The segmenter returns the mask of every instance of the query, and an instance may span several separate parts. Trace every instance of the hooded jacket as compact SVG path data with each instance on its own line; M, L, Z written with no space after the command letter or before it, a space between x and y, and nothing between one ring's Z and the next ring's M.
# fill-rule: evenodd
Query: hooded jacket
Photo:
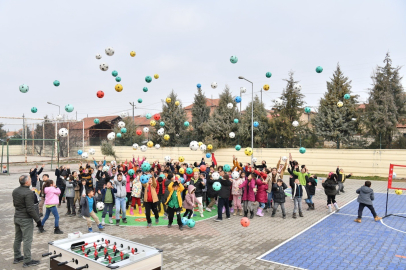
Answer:
M276 185L278 184L276 183L275 182L272 186L273 198L274 202L277 203L285 203L285 198L286 198L284 190L287 189L287 185L284 183L283 182L281 186Z
M232 182L232 195L241 196L242 194L242 190L239 186L243 183L245 179L244 178L240 178L235 180Z
M90 217L90 212L89 205L88 201L87 196L85 197L81 197L80 204L82 206L81 213L84 217ZM97 213L97 209L96 204L97 203L95 198L93 196L94 201L93 202L93 209L94 213Z
M368 205L372 205L374 203L372 202L374 199L374 192L372 188L365 186L363 186L355 191L357 192L355 193L359 194L359 195L357 199L358 202L361 203Z
M260 202L261 203L266 203L267 201L267 196L268 184L264 183L261 179L257 179L256 182L257 188L257 192L255 197L256 201Z
M184 187L180 182L177 190L176 193L178 201L179 207L182 208L182 198L181 194L184 189ZM173 192L175 192L175 191L172 187L174 182L173 182L169 180L170 182L171 183L167 186L167 190L169 193L166 200L165 205L169 205L168 204L172 196Z
M218 191L215 191L213 188L213 184L216 182L220 182L220 180L213 180L211 176L212 175L209 175L206 182L207 186L207 195L209 198L213 198L217 196L218 196Z
M336 195L337 191L336 187L337 185L337 183L334 178L328 178L322 185L324 188L325 194L328 196L332 196Z
M309 196L311 195L315 195L317 183L317 181L313 178L309 176L306 176L306 190Z
M61 190L52 186L48 187L45 187L44 190L45 196L45 200L44 204L47 205L58 205L59 203L59 195L61 192Z
M131 196L137 198L141 198L142 186L142 185L139 178L141 177L137 176L136 176L133 181L132 186L132 191Z
M246 177L246 180L238 187L243 188L244 188L242 200L245 201L250 201L255 202L255 194L253 189L255 188L256 181L253 179L252 178L250 182Z
M74 192L75 184L76 184L75 181L71 181L67 180L66 183L66 187L65 196L68 197L74 197L75 195L75 190Z
M194 186L190 185L188 187L188 192L185 197L185 199L183 203L183 208L191 210L193 210L193 209L198 202L197 197L196 199L195 193L192 193L194 189L195 191L196 189Z
M144 190L144 203L147 202L148 198L148 189L150 189L152 198L152 202L154 203L158 201L158 197L156 191L156 187L157 185L155 177L152 177L152 183L143 184ZM170 196L169 197L170 199Z
M126 187L127 179L126 181L125 176L122 177L124 178L120 181L117 180L117 175L114 180L115 187L117 191L115 194L115 197L118 198L125 198L127 194L126 191Z
M203 195L203 190L205 187L203 179L200 178L200 177L196 180L192 177L190 180L189 185L193 185L196 188L195 193L196 197L202 197Z
M337 179L338 177L337 181L340 182L344 183L346 179L346 178L350 178L351 176L351 174L347 175L344 174L346 173L341 173L339 168L337 168L336 171Z
M221 189L219 190L218 195L221 198L225 198L225 199L230 197L230 188L232 184L230 180L227 177L226 179L227 174L222 180L220 180L221 185Z

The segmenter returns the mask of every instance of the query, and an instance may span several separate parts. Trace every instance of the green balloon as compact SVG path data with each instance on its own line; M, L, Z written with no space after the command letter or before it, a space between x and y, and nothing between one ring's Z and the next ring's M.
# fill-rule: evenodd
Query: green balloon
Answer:
M309 107L305 107L305 113L309 114L311 112L311 108Z
M145 79L146 82L149 83L152 81L152 77L150 76L146 76Z
M147 87L143 87L143 91L146 92L148 91L148 88Z
M188 127L190 125L188 121L185 121L184 124L185 127Z
M231 56L230 58L230 62L234 64L238 62L238 58L235 56Z
M349 98L350 100L350 94L345 94L344 97L344 99L348 100Z
M117 138L121 138L122 136L122 134L121 133L117 133L116 136Z
M112 71L112 76L116 77L118 74L119 73L115 70Z
M161 128L162 127L166 126L165 125L165 124L162 120L160 123Z
M71 113L74 109L73 105L69 104L68 103L65 107L65 111L70 113L70 111Z
M96 118L95 120L94 118L94 123L97 124L101 123L100 122L100 120Z
M54 86L58 87L60 84L61 83L57 80L56 80L53 82Z
M122 81L121 80L121 77L118 76L114 79L118 82Z
M299 149L299 151L302 155L303 154L306 152L306 148L302 147Z
M36 113L38 111L36 107L32 107L31 110L32 113Z
M318 73L322 73L323 69L321 66L317 66L319 67L316 67L316 72Z
M238 124L239 122L239 120L238 119L234 119L234 123Z
M121 128L121 133L123 133L123 134L127 132L127 129L125 128Z
M138 103L142 103L143 100L140 98L138 99Z
M235 148L238 152L239 151L241 150L241 146L240 145L236 145Z
M20 92L25 93L27 93L29 89L29 86L25 84L23 84L19 86L19 88Z
M266 75L267 78L269 78L273 75L272 74L271 72L267 72Z

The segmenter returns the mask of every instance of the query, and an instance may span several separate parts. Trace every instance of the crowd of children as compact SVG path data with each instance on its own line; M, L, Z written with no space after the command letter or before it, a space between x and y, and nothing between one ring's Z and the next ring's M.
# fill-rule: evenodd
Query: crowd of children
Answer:
M100 231L104 229L106 215L110 216L108 223L113 224L113 207L115 207L115 224L127 223L126 210L133 216L135 211L142 215L143 206L148 228L152 226L151 210L155 219L155 224L159 223L159 212L163 211L168 220L168 227L172 226L173 219L176 213L178 227L182 230L181 212L185 209L183 217L190 219L194 214L194 208L198 207L199 215L204 218L204 210L210 213L217 204L217 222L222 221L224 213L229 220L232 214L247 217L251 219L255 216L262 217L269 211L274 218L280 205L282 218L286 219L285 205L287 198L286 190L289 186L282 180L287 168L289 175L289 185L291 189L291 200L294 207L291 218L304 217L302 205L304 199L309 211L316 209L312 198L315 194L318 183L318 177L310 172L306 165L301 165L289 155L289 158L280 158L275 168L268 168L265 160L259 165L248 163L244 165L233 155L233 168L228 165L218 166L213 153L211 166L206 165L205 158L193 164L182 163L172 160L161 165L157 160L152 163L148 171L142 171L141 167L146 158L123 162L119 164L114 161L107 163L105 159L99 162L94 161L95 169L89 163L85 164L80 163L78 171L71 171L69 166L61 166L55 170L55 182L46 174L41 175L44 165L38 171L38 166L29 171L36 197L36 209L42 218L44 205L46 210L39 232L44 232L44 226L51 213L55 218L54 234L64 233L59 229L59 217L58 208L66 202L66 215L70 217L78 216L87 219L88 232L92 232L92 217ZM330 212L340 210L335 196L344 191L344 181L353 174L345 175L344 170L337 167L336 173L330 172L326 180L321 183L327 197L327 207ZM377 216L372 207L373 196L368 200L366 195L362 195L360 210L361 214L364 207L369 207L376 218ZM100 222L95 204L99 201L103 202L104 206ZM150 177L147 183L141 184L141 177L146 174ZM356 192L362 194L369 191L366 186ZM356 221L361 222L359 217Z

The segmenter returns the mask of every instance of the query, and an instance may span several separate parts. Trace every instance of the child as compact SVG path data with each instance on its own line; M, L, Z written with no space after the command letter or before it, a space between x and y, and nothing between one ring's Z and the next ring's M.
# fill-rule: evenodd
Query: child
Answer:
M8 171L7 170L7 166L5 165L3 165L3 168L2 173L6 174Z
M98 192L102 195L102 202L104 203L104 207L102 215L102 226L106 225L105 224L105 220L104 220L107 213L108 211L109 217L109 224L113 224L112 216L113 212L113 207L115 200L114 193L118 192L117 191L114 187L113 189L112 182L108 181L105 188Z
M339 195L341 190L342 193L345 193L343 189L344 189L344 185L343 185L346 179L346 178L350 178L352 175L352 173L346 176L343 169L341 168L340 170L339 166L337 166L336 173L337 177L338 187L337 195Z
M42 227L39 228L41 234L42 233L46 231L43 228L47 219L48 219L51 211L55 218L55 223L54 234L63 234L63 233L59 228L59 216L56 205L60 204L59 203L59 196L61 193L61 191L52 180L47 180L44 186L45 201L46 211L45 215L41 223Z
M331 203L333 203L336 210L337 211L341 210L340 209L337 204L335 200L335 198L337 191L336 187L337 185L336 179L336 175L331 172L330 172L327 179L322 181L322 186L324 187L325 193L327 196L327 203L330 214L332 212L332 208Z
M293 170L293 174L297 176L299 180L301 186L306 186L306 176L310 176L310 174L306 168L307 167L302 167L304 166L303 164L300 172L297 171L298 167L298 164L294 166L296 170Z
M142 214L141 201L142 185L140 181L140 177L142 174L141 170L137 171L137 175L134 179L132 184L131 203L130 214L134 216L134 212L133 211L135 207L136 202L137 203L139 211L139 214Z
M199 202L199 208L200 216L203 217L204 217L203 212L203 203L202 205L203 199L203 190L205 186L204 180L204 176L203 175L198 173L199 172L194 172L194 174L190 181L190 185L192 185L196 188L195 193L196 197ZM228 200L227 203L228 205Z
M38 207L39 207L39 216L42 217L43 215L43 208L45 200L45 194L43 188L43 184L49 179L49 175L44 173L42 181L40 178L37 182L36 189L38 191L40 191L40 199Z
M370 210L376 222L382 219L382 218L377 215L373 206L374 195L374 191L370 188L371 186L371 182L369 181L365 181L365 185L355 191L357 192L355 193L359 194L357 200L359 203L358 214L358 218L353 221L360 223L361 223L363 209L366 207Z
M229 196L230 198L230 188L232 184L230 180L228 175L224 175L223 179L220 181L221 185L221 188L218 193L218 216L216 220L215 221L217 222L222 221L222 209L224 205L226 209L226 215L227 219L230 219Z
M243 195L242 199L243 201L244 217L247 217L248 213L249 210L250 212L250 219L253 219L254 215L255 194L256 190L255 185L255 180L253 180L252 175L253 174L249 174L245 181L238 187L240 188L244 188L243 191Z
M157 205L158 203L158 212L161 212L161 203L162 203L164 210L165 213L166 211L166 207L164 199L165 189L165 185L164 178L160 176L159 178L158 176L158 181L156 190L157 192L158 200Z
M127 180L122 178L124 178L124 177L122 173L118 173L116 177L114 182L116 190L115 195L115 201L116 211L115 209L116 217L116 225L119 226L120 220L120 208L122 212L122 217L123 223L127 223L126 214L126 194L127 196L126 188L126 184Z
M311 175L310 177L306 175L306 189L308 197L305 201L308 205L308 209L306 210L315 210L313 200L312 202L312 198L315 194L317 183L317 176L315 175Z
M273 184L272 190L274 205L271 217L274 217L278 207L280 204L282 211L283 219L286 219L286 215L284 203L285 203L285 194L284 190L287 189L287 185L284 183L282 179L278 179L276 183Z
M238 214L242 217L243 213L241 202L242 194L242 190L240 187L240 185L244 182L245 178L245 173L241 171L240 178L237 179L232 181L232 189L233 201L233 205L236 209L233 214L234 216Z
M267 200L266 211L268 211L267 208L272 208L272 202L273 192L272 194L273 185L276 184L277 180L283 178L277 171L277 167L276 169L275 167L271 169L271 173L268 174L266 180L268 185L267 196ZM279 160L278 165L280 162Z
M183 204L183 208L187 209L186 210L183 216L184 217L188 216L187 217L189 220L193 215L193 211L194 207L201 204L197 199L195 195L195 191L196 189L194 186L190 185L189 185L188 189L188 193L186 194L184 203Z
M168 218L168 228L171 228L173 220L174 214L176 211L177 219L177 223L179 227L179 230L183 231L183 226L180 213L182 209L182 200L181 196L183 189L184 191L184 187L180 182L179 184L179 180L174 181L176 182L171 182L167 187L170 193L169 194L166 202L165 203L168 207L167 206Z
M91 216L98 226L99 230L103 230L104 228L100 222L96 214L97 213L96 202L93 197L94 193L93 189L89 189L86 191L86 195L82 196L80 204L82 205L82 214L85 218L87 222L88 230L89 233L93 232L92 227L92 222L90 218Z
M307 195L305 187L300 183L299 179L295 179L294 185L292 191L292 197L294 201L294 208L292 217L293 217L295 220L297 216L296 215L298 209L299 211L299 216L302 217L303 217L302 206L302 197L307 197Z
M257 188L256 199L255 197L256 200L259 204L256 215L260 217L263 217L264 214L262 212L265 207L265 203L267 203L268 196L267 195L268 186L266 178L267 176L265 173L261 172L256 171L253 171L259 175L259 177L256 181Z
M80 190L79 190L81 198L84 195L86 195L86 179L82 179L79 182L79 186ZM82 207L79 200L79 212L78 210L79 216L78 216L79 218L83 217L81 213Z
M156 179L153 177L151 177L148 182L147 184L143 184L144 188L145 188L144 197L145 212L147 221L147 226L149 229L152 225L152 222L150 217L151 213L151 209L153 211L155 218L155 223L158 224L159 222L159 216L156 203L158 202L158 196L157 198L156 188L157 184L156 183Z
M73 171L72 173L73 179L74 177L73 183L74 181L74 192L75 194L73 204L74 209L76 206L76 202L78 202L79 207L80 205L80 197L81 199L80 190L80 184L79 177L77 171Z
M167 177L164 183L165 187L165 190L163 198L163 199L166 203L168 198L170 193L168 189L168 186L173 182L174 176L172 173L168 173L167 176ZM167 215L167 208L166 211L164 214L166 217ZM184 193L182 192L181 192L182 194ZM164 209L165 211L165 208Z
M71 174L71 176L69 176L69 181L66 182L66 193L67 207L68 211L67 212L65 215L70 216L76 216L76 213L74 203L74 199L75 193L74 189L75 187L74 178Z
M207 197L208 197L210 201L205 210L209 212L211 212L212 208L215 204L216 202L216 198L218 195L218 191L215 191L212 186L215 182L219 182L219 180L213 180L211 176L212 175L209 175L206 184L207 182Z

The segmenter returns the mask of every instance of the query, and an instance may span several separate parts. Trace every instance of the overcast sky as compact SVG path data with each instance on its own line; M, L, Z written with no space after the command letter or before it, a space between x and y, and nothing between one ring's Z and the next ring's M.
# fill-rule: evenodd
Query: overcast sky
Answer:
M339 62L345 75L352 79L352 92L361 95L361 101L365 101L371 82L370 76L376 65L381 65L386 53L390 52L394 64L403 66L406 62L406 1L361 1L223 1L104 1L0 1L0 63L1 116L42 118L46 115L57 115L58 108L47 104L47 101L61 105L61 111L66 114L63 107L68 103L74 105L75 111L69 114L69 118L92 116L114 115L124 110L132 111L129 102L142 98L144 103L137 105L136 114L154 113L161 111L161 102L173 88L184 106L192 104L197 82L201 84L206 96L216 98L227 83L235 96L239 94L241 85L250 90L250 84L237 78L241 75L253 81L255 95L265 83L270 85L270 90L262 93L267 109L272 105L271 101L280 95L290 70L295 72L295 79L300 81L307 105L316 107L326 88L326 83ZM118 94L114 89L116 82L110 73L116 69L122 79L123 91ZM17 130L22 120L0 119L11 130ZM251 99L250 91L242 97L242 107L246 106ZM109 45L115 49L115 56L107 56L104 51ZM143 78L159 74L160 78L147 84ZM25 95L18 88L23 82L31 88ZM109 71L101 71L98 65L103 62L109 65ZM239 60L237 64L230 64L230 55L236 55ZM95 96L98 90L104 91L105 97L100 99ZM317 65L325 69L320 75L315 72ZM213 89L209 86L213 81L218 83L218 89ZM53 80L60 80L61 86L53 87ZM29 112L32 106L39 108L36 114ZM269 80L264 74L272 71L272 76ZM95 57L97 52L103 56L99 61ZM142 90L144 85L150 89L146 94ZM132 50L136 52L136 57L129 57ZM401 75L405 74L406 68L402 68Z

